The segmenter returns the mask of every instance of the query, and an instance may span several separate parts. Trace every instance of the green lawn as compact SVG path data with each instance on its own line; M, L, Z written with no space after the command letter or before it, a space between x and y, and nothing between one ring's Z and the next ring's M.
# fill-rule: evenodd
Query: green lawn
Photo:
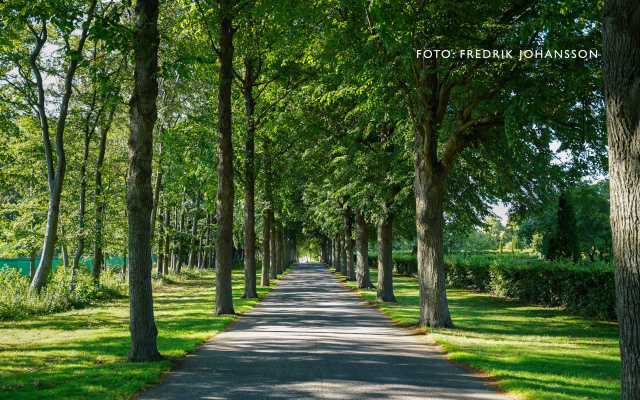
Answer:
M475 367L491 375L503 389L523 399L568 400L618 399L620 391L620 362L617 324L576 316L564 311L540 307L518 301L455 289L447 288L447 294L450 311L456 329L426 329L427 339L438 343L447 351L450 359ZM419 315L417 279L394 275L394 292L398 303L375 303L387 314L403 326L417 325ZM360 294L367 300L375 300L376 290L360 290ZM377 272L372 268L371 278L375 285L377 281ZM347 282L348 286L355 287L355 282Z
M124 362L128 354L130 342L128 328L128 299L114 300L106 304L68 312L30 318L25 320L0 323L0 398L5 400L52 399L118 399L129 398L140 389L156 383L163 372L171 368L173 362L196 348L200 343L222 331L227 324L237 317L231 316L214 316L214 270L196 274L185 274L170 277L173 283L153 289L156 322L159 333L158 340L159 352L169 359L163 362L133 364ZM243 271L233 270L234 305L236 313L244 313L257 304L257 299L239 299L243 292ZM261 297L268 293L269 288L257 288Z

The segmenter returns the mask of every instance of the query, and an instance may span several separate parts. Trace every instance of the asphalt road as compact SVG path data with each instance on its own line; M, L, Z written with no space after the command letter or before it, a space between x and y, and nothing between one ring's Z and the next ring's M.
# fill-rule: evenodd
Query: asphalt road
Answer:
M377 399L508 400L506 396L497 393L480 379L444 359L442 353L420 341L406 330L398 327L378 311L364 305L360 297L350 292L321 264L296 264L259 305L230 326L226 331L207 342L175 369L163 377L161 383L141 393L138 399Z

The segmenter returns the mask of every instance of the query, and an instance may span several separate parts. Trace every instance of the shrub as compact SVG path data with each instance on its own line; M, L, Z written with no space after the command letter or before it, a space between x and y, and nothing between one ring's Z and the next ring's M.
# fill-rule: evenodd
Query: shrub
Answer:
M373 253L369 253L368 258L368 262L369 268L377 268L378 266L378 259L377 254Z
M417 258L410 255L404 255L406 254L398 255L394 254L393 259L393 266L395 271L400 274L407 276L411 276L417 274Z
M71 270L63 267L59 266L51 274L46 285L40 293L30 290L30 280L28 276L23 276L16 268L0 267L0 320L4 320L21 318L31 315L39 315L68 310L74 308L84 307L96 300L104 300L123 296L126 291L127 286L122 277L116 270L108 269L101 273L101 283L99 287L95 285L89 271L81 268L74 277L74 288L70 290L69 285Z

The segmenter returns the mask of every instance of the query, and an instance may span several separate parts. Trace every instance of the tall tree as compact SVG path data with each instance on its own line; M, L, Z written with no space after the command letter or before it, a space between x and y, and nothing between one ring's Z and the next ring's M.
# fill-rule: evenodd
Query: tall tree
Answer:
M137 0L135 10L134 52L135 56L134 89L129 103L130 123L129 153L130 159L127 200L129 227L129 277L131 345L128 362L145 362L158 361L163 359L157 349L157 338L158 332L154 321L151 275L152 262L150 237L151 231L150 219L153 206L152 177L153 131L157 116L156 100L158 93L158 86L157 82L159 37L157 25L159 11L158 0Z
M459 52L450 57L425 54L407 49L481 48L499 51L515 47L520 50L543 49L544 44L556 39L565 45L586 46L598 45L594 13L586 3L575 1L568 12L577 18L558 18L560 5L556 2L513 1L509 2L486 2L469 13L470 3L429 3L408 0L400 2L386 1L371 2L370 6L356 3L342 14L354 29L354 37L362 36L361 45L370 44L367 51L360 52L362 65L368 65L372 74L380 73L376 79L383 87L394 87L403 92L414 135L414 182L420 310L419 324L434 327L454 327L448 309L445 289L443 235L445 202L452 187L480 204L491 198L526 196L527 192L544 193L540 180L526 179L533 171L544 176L549 168L548 149L552 131L565 149L576 155L575 170L580 171L581 152L586 148L599 149L603 146L598 135L600 119L591 109L600 107L598 95L582 89L598 85L594 69L600 63L593 57L580 61L548 60L544 63L522 62L516 56L501 63L460 56ZM491 170L514 178L497 182L486 180L486 169L480 169L476 161L492 160ZM560 107L550 107L552 95L564 97ZM383 71L378 67L382 53L390 69ZM470 28L461 30L450 25L451 18ZM533 127L530 117L541 114L542 120ZM558 83L557 68L569 71Z
M620 342L621 366L621 400L640 400L640 243L638 235L640 224L640 138L640 86L640 42L637 37L640 30L640 1L605 0L603 15L603 38L604 80L608 136L611 203L611 220Z
M244 223L243 234L245 255L244 256L245 284L244 292L242 298L257 298L256 279L256 259L255 255L256 247L255 218L255 140L256 122L254 118L255 108L255 100L252 91L257 78L259 76L261 67L261 60L257 60L250 56L246 56L244 60L244 65L245 73L242 81L243 89L242 89L245 105L246 131L245 148L246 152L244 170L245 175L244 178L245 193L244 202Z
M212 4L216 21L216 26L218 34L218 44L215 43L211 27L208 22L207 15L199 0L195 1L203 19L211 48L217 56L219 69L218 82L218 123L217 127L218 147L218 158L217 220L217 225L215 249L216 257L216 290L215 315L234 314L231 281L231 272L233 256L233 218L234 196L232 130L232 102L231 98L234 76L233 61L234 53L233 38L239 27L234 26L234 21L245 8L254 2L250 0L245 1L235 0L222 0Z
M578 226L572 202L568 197L565 191L560 194L557 216L557 225L553 236L550 240L546 257L552 260L559 259L570 259L575 263L579 261L581 257L579 236L578 233Z
M47 223L41 259L30 286L38 291L45 285L51 271L57 237L62 189L67 165L64 146L64 136L69 103L72 93L73 78L80 62L83 48L92 22L97 1L93 0L90 5L79 39L75 49L68 48L69 52L77 55L70 58L64 82L64 89L55 132L55 154L51 144L49 129L49 119L47 115L44 82L38 61L48 38L48 20L41 15L35 16L35 20L40 22L40 27L33 26L30 20L25 22L35 39L35 46L29 58L29 65L32 73L35 78L35 84L23 75L28 82L29 88L34 86L38 96L31 101L39 116L47 166L47 171L49 194L49 208L47 218Z

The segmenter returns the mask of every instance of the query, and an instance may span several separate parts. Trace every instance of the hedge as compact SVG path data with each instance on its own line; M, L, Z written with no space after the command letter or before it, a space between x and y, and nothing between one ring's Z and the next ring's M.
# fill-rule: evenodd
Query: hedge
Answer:
M463 258L454 256L445 258L445 271L447 283L453 287L495 294L549 307L559 307L581 315L606 319L616 319L615 279L614 270L610 264L577 265L570 263L555 262L543 260L523 260L509 259L488 260L484 257ZM411 256L394 254L393 261L394 268L397 273L409 276L417 274L417 259ZM377 264L377 258L369 254L369 265L374 268Z
M569 263L554 262L541 260L537 262L507 261L484 262L471 259L450 258L445 261L445 270L447 281L451 286L466 289L472 289L552 307L561 307L566 310L587 316L592 316L604 319L616 319L615 279L613 266L602 264L594 264L590 266L581 266Z

